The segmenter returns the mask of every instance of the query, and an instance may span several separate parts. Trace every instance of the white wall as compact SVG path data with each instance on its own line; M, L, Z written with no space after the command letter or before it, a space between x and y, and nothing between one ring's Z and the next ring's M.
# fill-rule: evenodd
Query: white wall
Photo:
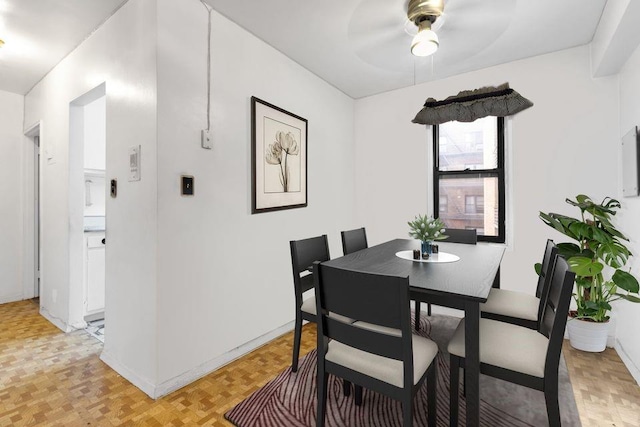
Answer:
M108 179L117 178L119 186L118 198L107 200L106 297L106 316L108 329L102 358L120 373L146 392L151 393L157 376L156 247L157 225L156 134L156 0L130 0L96 32L49 73L25 98L25 127L42 120L41 141L46 155L42 169L42 275L41 312L60 327L66 330L69 317L69 232L71 225L69 219L69 120L70 102L106 81L106 175ZM146 174L140 182L127 181L129 162L128 147L142 144L142 169Z
M159 4L158 67L158 261L159 383L166 383L186 372L211 369L224 362L224 354L293 320L294 316L294 297L288 241L323 234L329 234L331 252L335 256L342 255L338 232L353 226L353 100L217 13L212 14L212 124L214 147L211 151L200 148L200 129L206 128L206 62L207 10L197 1L180 2L161 0ZM308 207L251 216L251 125L250 96L255 96L308 119ZM179 195L179 178L182 173L195 176L195 197L186 198Z
M636 381L640 383L640 340L637 327L640 323L640 304L633 304L625 301L617 304L615 308L618 322L617 331L617 350L634 376ZM637 48L620 73L620 138L635 126L640 126L640 48ZM622 190L621 172L618 173L619 181L617 195L622 205L622 211L617 219L620 230L630 238L629 248L635 256L630 264L632 268L631 272L640 279L640 223L638 219L640 215L640 197L623 198ZM620 139L616 139L615 144L617 144L618 163L620 170L622 166Z
M83 111L83 137L82 142L84 154L84 163L85 199L84 216L104 216L106 207L106 181L104 175L106 164L106 96L101 96L82 107ZM103 93L104 89L99 87L99 93ZM87 205L87 197L89 197L90 205ZM90 181L88 185L86 181ZM89 189L87 193L87 185Z
M407 221L416 214L427 212L427 196L432 190L431 170L427 166L431 151L430 138L431 128L410 123L428 97L443 99L462 90L509 82L512 87L534 103L533 107L514 116L512 122L512 171L513 235L515 242L505 255L501 269L503 288L535 293L536 279L532 264L541 260L545 241L549 236L559 242L564 241L563 236L545 226L538 217L538 211L573 212L564 202L565 198L585 193L597 198L617 194L617 175L618 103L617 77L594 79L590 78L589 49L585 46L515 62L367 98L356 101L356 216L366 227L373 243L407 235Z
M0 235L0 303L15 301L23 299L22 270L20 250L22 246L22 228L23 224L22 215L21 183L22 171L21 167L22 161L23 144L26 144L22 129L24 99L21 95L0 91Z
M106 98L102 96L84 106L84 168L88 169L105 170L106 130L105 116L106 112Z

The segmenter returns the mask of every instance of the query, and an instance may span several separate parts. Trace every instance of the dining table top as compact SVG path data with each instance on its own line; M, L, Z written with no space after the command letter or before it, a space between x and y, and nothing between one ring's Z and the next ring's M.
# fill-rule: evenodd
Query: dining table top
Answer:
M445 241L438 241L439 251L457 255L460 259L454 262L423 262L405 259L395 256L397 252L421 248L418 240L396 239L325 262L324 265L358 271L404 277L408 277L413 291L419 291L429 294L446 296L464 300L482 303L486 301L499 268L505 249L502 245L483 243L473 245L469 244L449 243Z

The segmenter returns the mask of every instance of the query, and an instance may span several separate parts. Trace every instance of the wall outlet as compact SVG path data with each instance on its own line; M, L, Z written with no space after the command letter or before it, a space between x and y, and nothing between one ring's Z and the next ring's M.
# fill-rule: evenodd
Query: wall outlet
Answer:
M202 148L207 149L212 149L213 147L213 143L212 139L211 132L207 130L202 130L201 133L201 142Z

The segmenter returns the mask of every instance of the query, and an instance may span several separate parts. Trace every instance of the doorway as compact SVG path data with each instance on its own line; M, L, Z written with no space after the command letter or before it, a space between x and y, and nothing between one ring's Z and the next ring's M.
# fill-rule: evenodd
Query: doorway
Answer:
M40 137L39 134L34 136L33 140L34 142L34 204L33 208L34 216L34 298L38 298L40 294L40 268L41 264L40 259L40 242L41 232L40 209Z
M106 308L105 258L106 248L106 184L105 180L106 164L106 86L102 84L70 103L69 154L70 275L70 300L69 304L70 322L76 327L86 328L104 320Z
M40 123L36 123L25 132L25 144L23 148L24 158L24 204L24 248L23 281L23 299L37 298L41 295L41 211L40 202L41 196L40 191L41 185L40 181L41 167Z

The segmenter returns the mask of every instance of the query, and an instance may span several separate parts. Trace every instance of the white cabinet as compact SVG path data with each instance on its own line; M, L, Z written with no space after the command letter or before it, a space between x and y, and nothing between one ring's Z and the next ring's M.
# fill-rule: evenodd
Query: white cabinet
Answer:
M105 305L105 243L103 243L105 236L105 232L87 232L85 235L85 272L84 315L89 315L104 311Z

